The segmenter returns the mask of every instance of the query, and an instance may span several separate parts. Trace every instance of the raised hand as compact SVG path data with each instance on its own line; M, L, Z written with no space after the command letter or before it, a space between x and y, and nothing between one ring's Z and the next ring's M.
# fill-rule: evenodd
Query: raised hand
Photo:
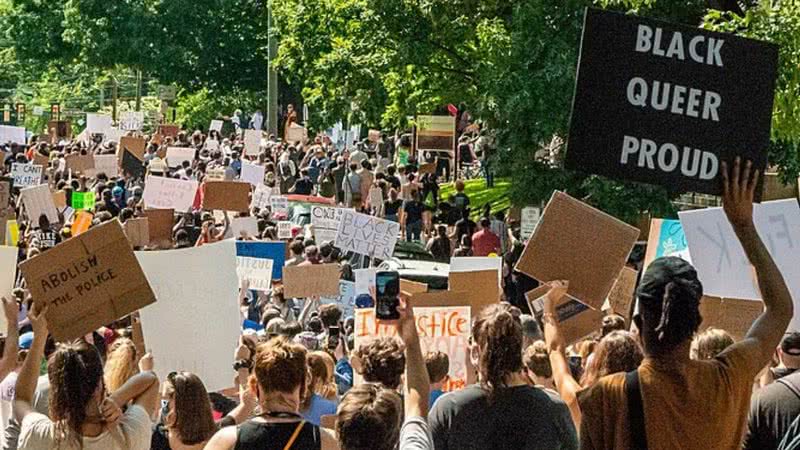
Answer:
M726 162L722 161L723 193L723 208L726 215L735 230L739 230L753 227L753 205L754 195L760 174L758 170L752 170L752 161L748 160L743 164L738 156L731 169Z

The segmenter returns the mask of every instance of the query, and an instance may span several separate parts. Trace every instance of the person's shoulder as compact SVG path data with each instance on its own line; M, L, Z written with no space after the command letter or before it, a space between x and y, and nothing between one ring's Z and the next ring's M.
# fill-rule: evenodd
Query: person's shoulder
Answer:
M582 409L593 405L602 403L605 399L624 398L625 384L625 373L621 372L603 377L593 385L582 390L577 393L578 400Z

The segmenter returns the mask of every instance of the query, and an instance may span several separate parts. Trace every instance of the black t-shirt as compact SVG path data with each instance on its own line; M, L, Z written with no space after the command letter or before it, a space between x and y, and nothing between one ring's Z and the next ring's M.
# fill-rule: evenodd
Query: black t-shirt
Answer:
M792 391L784 382L790 383L800 388L800 373L795 373L782 378L782 382L774 382L758 391L754 394L751 402L747 428L744 441L743 449L747 450L758 449L776 449L784 436L789 430L793 422L800 414L800 396Z
M234 450L284 450L291 437L301 422L291 422L279 423L258 421L251 419L239 426L237 432L237 440ZM298 436L290 448L294 450L321 450L321 438L319 428L311 423L305 422Z
M572 450L578 448L577 433L566 404L554 392L528 385L496 389L490 402L488 391L474 384L462 390L446 394L438 398L429 415L429 422L436 450L499 450L504 449L527 450L551 449Z
M468 196L462 192L460 192L455 194L454 199L454 203L455 209L461 211L465 210L469 207L470 201Z
M461 239L464 235L471 237L475 232L477 228L477 224L470 219L464 219L462 218L455 223L457 243L460 243Z
M294 194L303 195L311 195L314 186L312 181L305 177L296 181L294 187Z
M384 203L384 212L386 216L393 215L397 215L399 210L402 205L403 207L403 201L399 199L393 201L391 200L386 200Z
M385 179L390 185L390 186L396 190L400 190L401 188L401 184L400 180L397 176L391 175L387 175Z
M403 203L403 207L406 217L406 223L409 224L423 221L422 220L423 213L425 210L425 206L419 201L410 200Z
M39 244L39 249L44 250L49 249L54 247L61 242L61 238L58 232L50 230L44 230L38 229L33 232L32 238L37 240Z

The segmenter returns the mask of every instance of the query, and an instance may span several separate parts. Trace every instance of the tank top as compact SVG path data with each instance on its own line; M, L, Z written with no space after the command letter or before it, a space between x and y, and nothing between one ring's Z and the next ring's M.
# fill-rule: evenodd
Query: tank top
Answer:
M250 420L240 425L237 429L237 439L234 450L284 450L287 444L301 423L302 419L299 415L287 413L269 413L265 416L276 418L297 418L297 421L287 422L265 422ZM307 422L302 422L301 431L291 446L290 450L321 450L321 439L319 427Z

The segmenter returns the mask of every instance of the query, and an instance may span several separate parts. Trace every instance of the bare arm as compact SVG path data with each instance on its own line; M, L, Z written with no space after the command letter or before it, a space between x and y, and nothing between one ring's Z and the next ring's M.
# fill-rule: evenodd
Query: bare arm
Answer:
M577 429L580 429L581 413L577 398L577 394L582 388L572 375L565 353L566 346L561 332L555 308L555 304L567 293L568 282L550 282L551 290L545 295L544 306L544 314L543 319L545 340L548 347L550 362L554 381L559 394L568 406L572 418Z
M727 164L723 163L723 204L724 210L750 262L755 269L765 309L749 330L744 340L733 346L737 348L747 348L751 353L756 366L763 367L770 359L773 351L785 332L793 315L793 304L790 292L778 268L756 230L753 220L753 199L759 176L758 170L751 173L752 163L748 160L743 166L737 158L729 174Z
M7 322L6 342L4 347L2 359L0 359L0 379L4 379L15 367L17 358L19 337L18 334L18 316L19 310L16 301L7 299L3 296L2 300L4 312Z
M430 388L430 383L422 352L412 308L409 303L410 297L402 295L400 301L398 327L399 334L406 347L406 381L404 391L404 408L406 417L427 417Z
M34 332L34 337L31 347L18 376L15 388L16 392L14 402L14 416L20 424L25 417L33 411L33 399L38 379L40 362L44 356L44 350L48 334L47 323L45 317L46 307L42 308L35 306L29 314Z
M113 401L121 407L131 401L135 404L144 408L150 417L153 415L156 409L156 399L158 395L159 380L153 372L142 372L132 377L121 387L110 396Z

